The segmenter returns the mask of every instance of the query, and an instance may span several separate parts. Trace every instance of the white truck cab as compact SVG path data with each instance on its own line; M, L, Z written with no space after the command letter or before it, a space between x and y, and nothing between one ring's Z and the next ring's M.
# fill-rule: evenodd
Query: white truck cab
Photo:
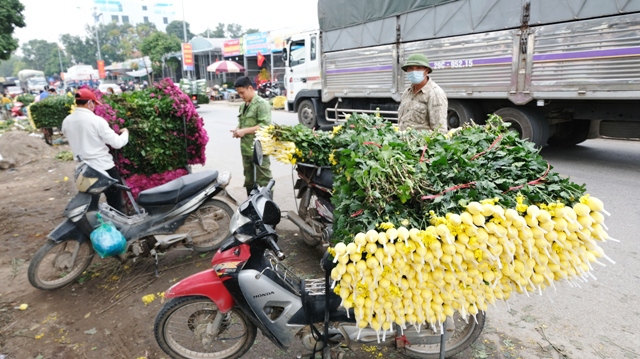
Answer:
M299 122L309 127L315 127L317 124L316 108L318 108L316 101L320 101L320 93L322 88L321 81L321 61L320 30L304 31L292 37L287 41L287 46L283 53L285 65L287 68L284 78L286 90L287 104L287 110L297 112L298 114Z

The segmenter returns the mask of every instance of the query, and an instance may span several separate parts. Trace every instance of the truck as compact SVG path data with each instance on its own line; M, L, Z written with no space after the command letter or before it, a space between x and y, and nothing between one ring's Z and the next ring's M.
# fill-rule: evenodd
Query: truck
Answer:
M48 84L43 71L27 69L18 72L18 78L22 89L24 93L39 93L39 91L44 90Z
M99 81L99 71L95 69L90 65L76 65L67 69L67 72L63 73L62 78L64 82L64 87L66 88L73 87L77 88L85 84L94 87L98 85Z
M396 120L401 94L411 85L401 67L410 54L421 53L428 57L433 71L429 76L447 93L448 101L447 127L454 128L469 122L483 123L488 114L495 113L511 124L511 128L538 145L571 146L595 137L640 138L640 0L414 0L408 1L372 0L318 0L319 29L301 32L288 39L283 53L286 69L287 110L298 113L299 122L312 128L329 129L351 113L378 113L392 121Z

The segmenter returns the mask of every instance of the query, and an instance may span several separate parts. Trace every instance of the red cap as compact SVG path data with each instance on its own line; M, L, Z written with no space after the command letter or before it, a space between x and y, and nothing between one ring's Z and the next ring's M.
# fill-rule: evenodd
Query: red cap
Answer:
M76 100L83 100L87 101L91 100L98 105L103 105L97 99L95 95L91 90L84 88L83 89L79 89L75 95Z

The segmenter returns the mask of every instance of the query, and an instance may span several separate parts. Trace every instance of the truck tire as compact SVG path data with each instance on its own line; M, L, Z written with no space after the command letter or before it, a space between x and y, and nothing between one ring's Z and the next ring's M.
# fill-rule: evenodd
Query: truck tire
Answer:
M298 116L299 122L309 128L314 129L317 127L317 115L312 100L304 100L299 104L298 109Z
M548 139L548 144L555 147L568 147L573 146L585 141L587 138L589 133L591 121L585 120L572 120L574 121L560 123L556 124L556 128L554 134Z
M460 127L472 121L477 124L485 124L485 116L482 115L482 109L476 103L462 100L450 100L448 104L447 121L448 130Z
M508 107L497 110L495 114L502 117L503 121L511 124L510 129L519 133L522 139L527 139L535 144L538 149L545 145L549 137L549 126L545 118L532 109L521 107L518 108Z

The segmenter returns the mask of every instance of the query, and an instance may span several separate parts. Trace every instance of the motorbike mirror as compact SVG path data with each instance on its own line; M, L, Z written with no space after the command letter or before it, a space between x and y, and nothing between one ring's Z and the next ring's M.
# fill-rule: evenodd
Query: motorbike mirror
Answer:
M261 143L258 139L254 142L253 159L253 163L258 166L261 166L263 161L263 153Z
M272 201L266 201L264 208L263 217L262 219L264 224L275 226L280 222L281 217L281 213L279 207Z

